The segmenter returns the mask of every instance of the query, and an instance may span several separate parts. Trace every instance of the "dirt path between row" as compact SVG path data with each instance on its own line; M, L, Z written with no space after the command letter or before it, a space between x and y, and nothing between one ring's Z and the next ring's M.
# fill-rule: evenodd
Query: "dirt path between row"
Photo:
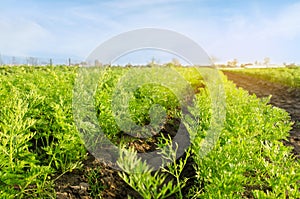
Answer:
M240 87L246 90L251 94L255 94L259 97L267 97L272 94L272 97L270 103L274 106L284 109L290 114L291 118L294 123L293 128L290 132L290 136L288 137L289 141L284 141L284 144L288 145L293 147L293 153L295 157L300 158L300 88L293 88L277 83L275 83L241 74L235 73L236 72L222 71L227 76L229 80L233 81L237 87Z

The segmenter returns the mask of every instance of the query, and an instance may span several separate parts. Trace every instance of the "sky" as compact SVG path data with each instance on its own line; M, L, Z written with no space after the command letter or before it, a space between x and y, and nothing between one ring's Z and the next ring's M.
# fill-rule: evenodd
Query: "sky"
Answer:
M27 56L46 58L70 58L84 60L98 45L119 34L129 31L142 28L159 28L175 31L188 37L196 42L217 62L225 63L229 60L237 59L241 63L263 61L265 57L269 57L272 63L282 64L283 62L300 64L300 1L286 0L275 0L271 1L265 0L167 0L76 0L69 1L64 0L0 0L0 55ZM142 56L135 55L137 59ZM130 59L134 59L133 53Z

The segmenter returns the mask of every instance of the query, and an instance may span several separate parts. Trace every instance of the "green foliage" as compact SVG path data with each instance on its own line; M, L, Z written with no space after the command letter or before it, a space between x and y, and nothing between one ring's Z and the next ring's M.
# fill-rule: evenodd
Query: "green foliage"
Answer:
M175 67L171 67L174 69L188 81L194 89L196 93L200 87L204 87L205 82L204 81L202 76L200 76L204 74L199 73L199 71L194 67L186 67L186 68L179 66L173 66Z
M107 68L108 69L102 71L101 73L100 80L98 86L98 88L95 95L95 107L97 111L98 121L99 119L99 124L104 132L107 136L107 137L113 141L116 139L120 130L115 120L112 109L112 97L114 89L116 86L120 77L126 72L126 69L116 68L115 69Z
M2 67L0 70L0 103L1 107L0 112L0 151L0 176L1 196L25 198L40 198L49 197L54 195L52 175L56 173L64 173L80 167L80 163L86 152L77 133L76 127L73 123L71 107L72 94L71 92L76 71L72 68L60 67L55 68L43 67Z
M287 195L292 198L300 198L299 185L300 176L299 171L300 167L299 162L292 157L291 152L291 148L284 146L280 140L286 139L288 132L291 128L291 123L288 115L285 111L267 104L269 99L258 99L254 95L250 96L243 89L236 89L232 83L226 81L224 83L227 95L226 103L226 120L224 128L214 149L207 156L203 157L199 153L201 149L199 142L201 142L203 135L208 128L210 118L208 102L205 92L199 94L197 100L199 112L203 113L199 120L198 133L192 144L192 150L194 159L196 163L197 178L199 186L193 188L190 195L194 198L226 198L240 198L244 197L257 198L286 198Z
M39 162L36 155L30 151L30 141L35 136L35 132L30 132L30 127L32 127L36 121L33 119L28 117L28 103L17 97L19 93L11 90L10 95L14 100L8 99L10 100L1 101L0 119L2 117L0 129L0 138L1 142L0 147L0 161L1 159L0 168L0 180L1 194L7 195L7 193L14 194L19 197L29 194L33 194L27 189L34 184L37 184L36 191L32 192L39 192L43 189L47 190L48 183L42 180L47 178L48 173L52 170L47 167L38 165ZM20 190L18 194L17 190Z
M120 156L117 163L122 170L119 174L120 177L135 190L145 199L156 199L167 198L172 195L179 193L178 198L184 198L181 192L181 188L185 185L185 181L182 182L179 178L180 174L185 166L186 160L182 161L178 164L170 165L166 168L162 168L162 170L154 171L150 168L146 162L144 162L139 158L137 158L137 153L131 148L128 150L121 148ZM172 163L176 162L176 149L174 152L171 147L173 146L169 145L162 151L163 157L167 160L171 160ZM176 182L167 179L168 175L166 174L170 174L176 177Z
M128 75L128 78L133 78L129 75L125 73L129 70L126 68L109 68L101 72L99 84L95 97L95 103L99 124L106 135L109 138L116 143L118 143L123 131L116 121L116 116L120 117L122 121L126 124L125 122L130 123L131 121L140 126L148 125L151 122L155 124L159 124L161 118L157 115L166 116L169 120L180 117L180 103L174 93L174 92L164 86L152 83L148 84L140 85L130 96L128 107L129 112L122 111L118 108L126 105L126 100L129 91L122 88L117 88L119 82L123 80L120 78L124 75ZM158 114L157 108L151 120L151 108L162 107L161 114ZM139 70L149 73L154 72L146 68L140 68ZM113 106L117 107L117 113L113 113ZM132 85L124 85L130 88L135 86L133 81ZM118 97L117 101L113 101L113 95ZM185 90L178 85L178 89ZM163 115L165 111L167 115Z
M89 190L90 188L90 193L91 197L95 198L96 199L101 198L101 194L105 187L101 181L101 168L94 168L89 170L88 169L86 176L88 180L88 184L90 185Z
M134 99L131 100L129 105L131 114L133 118L133 121L142 126L143 125L150 123L150 118L149 111L152 105L159 105L163 107L167 113L168 116L173 117L179 117L180 114L178 108L179 107L179 103L175 95L168 90L168 89L158 85L153 85L149 84L141 87L134 92Z
M220 136L212 150L204 157L205 138L209 136L214 112L212 106L211 93L204 87L204 83L195 68L172 67L191 84L196 94L194 101L195 108L189 108L195 122L192 118L184 118L192 140L191 147L187 150L184 158L176 161L176 153L177 145L173 146L169 139L162 137L161 142L157 143L165 160L173 162L155 173L147 164L136 157L132 149L122 151L118 164L123 170L120 174L124 181L136 190L145 198L163 198L174 194L179 198L183 198L182 188L186 185L186 180L181 175L189 155L194 159L196 174L195 179L196 183L185 198L263 198L300 198L299 188L300 176L299 172L300 168L299 160L295 160L291 154L291 148L284 146L281 141L287 138L291 125L290 118L285 111L267 104L269 99L259 99L240 89L236 89L232 83L224 80L224 85L226 92L226 120ZM77 68L67 67L0 67L0 192L1 198L55 198L53 175L59 177L65 173L81 167L81 160L85 158L86 151L74 124L72 110L72 92ZM180 101L174 93L162 85L148 84L139 87L133 92L133 96L129 101L129 107L130 118L140 126L147 125L151 116L151 107L158 104L165 111L167 119L181 117ZM101 76L95 96L95 107L100 125L108 138L116 143L120 143L121 131L116 122L113 110L112 97L116 86L121 78L130 69L116 67L101 71ZM289 85L298 87L299 68L292 69L274 69L274 74L281 74L271 81L296 82ZM99 180L99 170L92 170L87 176L92 192L93 197L99 197L103 187ZM184 87L178 79L174 79L174 83L180 91ZM146 68L139 68L141 73L146 72Z
M184 157L183 157L178 160L177 159L178 144L176 142L174 147L172 140L170 137L168 139L163 136L162 137L158 145L158 149L161 151L158 153L162 155L163 164L164 162L168 162L167 166L161 168L162 171L169 174L173 177L175 178L175 188L178 189L177 198L178 198L182 199L183 197L182 188L185 186L188 179L187 178L181 179L181 175L186 165L187 161L191 154L190 153L190 149L187 150Z

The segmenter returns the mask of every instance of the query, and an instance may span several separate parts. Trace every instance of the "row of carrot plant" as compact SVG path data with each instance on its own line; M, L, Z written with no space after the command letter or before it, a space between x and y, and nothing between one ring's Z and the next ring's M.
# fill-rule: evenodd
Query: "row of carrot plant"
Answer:
M281 109L268 105L268 99L259 99L243 90L237 88L220 73L224 90L224 98L212 98L213 92L199 74L197 68L174 67L173 69L190 83L195 95L194 99L188 99L191 103L189 111L193 118L184 117L177 96L168 89L159 85L151 84L142 86L135 90L129 102L129 117L139 126L147 125L152 118L148 113L152 105L159 104L165 111L168 119L180 118L187 128L191 139L191 143L184 157L178 160L172 149L176 151L176 147L169 137L161 136L156 145L163 157L173 163L157 171L152 171L150 167L135 156L136 151L132 149L122 151L117 163L123 170L118 173L122 179L145 198L164 198L171 195L181 198L287 198L299 198L300 166L299 160L295 160L291 153L291 148L284 146L281 141L287 138L291 125L288 113ZM86 158L87 150L74 122L72 106L74 84L79 67L10 67L6 66L0 68L0 190L1 198L55 198L55 180L66 173L82 168L82 162ZM123 133L114 117L112 99L116 85L132 69L113 67L101 71L101 77L94 97L95 101L95 108L99 123L107 137L122 148L127 144L119 140ZM214 142L212 148L202 155L212 123L214 109L212 100L224 100L225 109L224 122L220 129L220 134ZM192 179L193 185L189 187L188 193L184 197L182 191L188 181L181 176L188 157L192 158L196 174ZM150 69L142 67L134 70L142 73ZM173 175L173 181L169 182L165 181L167 175ZM91 189L91 195L96 195ZM132 165L140 165L133 168Z

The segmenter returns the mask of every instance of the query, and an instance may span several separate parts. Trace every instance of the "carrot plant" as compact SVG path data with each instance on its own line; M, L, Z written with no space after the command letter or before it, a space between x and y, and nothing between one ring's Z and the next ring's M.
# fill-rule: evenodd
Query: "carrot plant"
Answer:
M167 198L173 195L176 195L176 198L183 198L181 189L185 186L186 179L180 179L180 175L182 172L189 156L190 155L186 155L185 159L177 163L177 150L173 148L171 140L166 138L162 138L164 143L159 145L160 152L162 155L163 159L171 163L166 166L161 168L161 170L153 171L151 167L147 163L142 161L137 155L136 151L132 148L129 149L121 148L120 156L117 163L122 170L122 172L119 172L119 176L145 199L153 199ZM175 178L175 180L168 180L168 174Z
M95 103L99 124L105 133L107 137L114 141L115 143L119 143L120 136L122 136L123 130L119 126L116 120L117 116L122 119L118 121L130 123L132 121L138 125L143 126L148 124L151 122L150 113L154 105L162 107L164 112L166 113L165 117L169 120L175 119L180 116L180 105L178 99L170 89L158 84L149 84L141 85L138 87L131 93L132 95L128 102L128 105L124 104L125 95L127 98L129 92L122 88L116 89L117 86L123 75L129 72L127 68L117 68L110 68L101 72L99 84L95 97ZM158 111L152 118L156 123L159 123ZM151 69L141 68L137 70L143 72L151 72ZM129 82L123 82L123 86L129 87L133 87ZM126 112L118 108L123 106L128 106ZM160 129L156 129L154 133L158 133ZM162 75L161 78L165 78ZM118 97L117 99L113 97Z
M205 139L210 133L210 127L216 123L212 118L216 111L211 98L216 93L211 93L208 87L198 74L196 68L173 67L174 69L190 83L196 94L194 98L185 99L192 105L189 109L191 116L182 118L188 130L192 144L186 151L187 155L176 161L176 150L178 146L157 132L156 145L162 158L169 163L158 171L153 171L151 167L136 156L137 152L132 149L122 150L118 162L119 166L123 169L119 175L144 198L165 198L171 196L182 198L299 198L300 166L299 160L295 160L291 154L291 148L284 146L281 141L286 139L291 128L290 118L285 111L267 104L269 99L259 99L241 89L236 89L232 83L224 79L223 85L226 92L226 118L218 140L213 137L209 140ZM82 167L81 161L86 157L86 150L74 122L72 106L74 82L78 68L68 67L0 67L0 192L1 198L55 198L54 181L65 173ZM181 113L180 101L174 93L165 87L155 84L139 86L133 93L128 105L129 117L139 126L147 125L151 119L151 107L156 104L160 105L165 112L169 122L174 122L176 118L182 117ZM123 144L128 144L134 140L121 141L123 133L115 119L113 99L115 88L120 80L127 72L128 68L112 67L101 71L100 79L97 90L94 96L94 106L99 124L104 131L106 136L121 148ZM188 157L193 158L196 175L193 179L195 183L190 188L188 196L181 192L187 180L181 176ZM97 178L97 173L91 172L87 177L94 196L101 196L100 192L104 189ZM142 67L136 69L137 74L152 71ZM177 78L173 83L180 90L183 86ZM209 141L215 142L206 150Z
M54 196L55 194L53 185L55 180L53 176L58 174L67 172L80 167L80 163L86 153L72 120L71 103L71 97L72 83L74 79L75 70L71 68L27 67L2 67L0 70L0 97L1 101L0 116L0 133L1 141L0 145L1 153L0 177L1 195L5 198L44 198Z
M217 143L214 149L205 156L198 152L202 150L200 144L204 132L209 128L210 114L209 99L206 92L200 92L197 97L197 102L198 112L203 114L199 118L199 123L198 128L193 129L196 136L192 144L192 152L196 167L197 179L198 183L190 191L190 197L195 198L237 198L300 198L299 187L300 173L298 172L300 168L299 160L295 160L291 154L291 148L284 146L281 140L286 140L291 126L287 112L281 109L267 105L268 99L258 99L253 95L249 96L247 92L241 89L236 89L233 83L224 80L226 95L226 119L223 130Z

